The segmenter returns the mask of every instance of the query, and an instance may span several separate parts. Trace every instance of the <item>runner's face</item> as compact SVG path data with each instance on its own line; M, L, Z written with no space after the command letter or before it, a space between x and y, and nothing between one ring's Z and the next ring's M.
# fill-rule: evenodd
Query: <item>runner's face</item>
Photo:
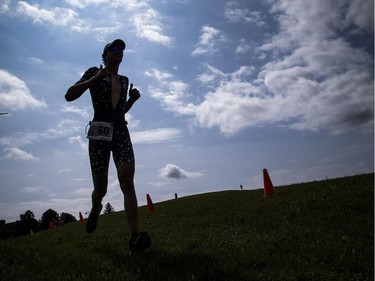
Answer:
M106 56L106 61L113 60L119 62L121 62L123 57L123 52L120 48L116 47L113 48L107 51Z

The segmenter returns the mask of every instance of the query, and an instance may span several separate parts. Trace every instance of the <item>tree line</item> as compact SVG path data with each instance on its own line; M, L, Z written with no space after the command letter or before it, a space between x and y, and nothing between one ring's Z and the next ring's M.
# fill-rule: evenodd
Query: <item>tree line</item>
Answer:
M7 239L16 237L24 235L28 235L44 230L54 227L77 221L77 219L71 214L63 212L59 215L54 209L49 209L44 212L39 220L36 219L34 213L30 210L28 210L24 213L20 214L20 220L0 226L0 239ZM106 214L114 212L113 206L109 202L105 206L103 213Z

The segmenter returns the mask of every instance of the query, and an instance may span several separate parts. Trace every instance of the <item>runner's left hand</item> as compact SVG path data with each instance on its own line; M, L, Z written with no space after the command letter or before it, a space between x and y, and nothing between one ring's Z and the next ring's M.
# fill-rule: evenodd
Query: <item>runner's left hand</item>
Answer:
M135 101L136 100L140 98L140 96L141 96L139 91L137 90L139 89L133 88L133 84L131 82L129 92L129 98Z

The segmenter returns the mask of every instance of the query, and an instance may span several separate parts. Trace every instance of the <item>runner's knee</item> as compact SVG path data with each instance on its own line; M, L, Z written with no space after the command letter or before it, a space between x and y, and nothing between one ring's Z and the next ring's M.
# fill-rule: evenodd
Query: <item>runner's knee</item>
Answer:
M125 178L121 178L119 179L121 190L124 192L134 190L134 184L133 177L123 177Z

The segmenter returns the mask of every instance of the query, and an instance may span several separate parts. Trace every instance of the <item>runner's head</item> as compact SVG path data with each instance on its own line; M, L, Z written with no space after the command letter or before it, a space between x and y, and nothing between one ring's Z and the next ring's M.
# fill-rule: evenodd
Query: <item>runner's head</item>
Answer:
M108 52L115 53L121 53L121 61L122 59L122 54L126 47L126 45L124 41L120 39L117 39L112 42L105 45L107 46L104 47L102 57L104 65L106 65L106 57Z

